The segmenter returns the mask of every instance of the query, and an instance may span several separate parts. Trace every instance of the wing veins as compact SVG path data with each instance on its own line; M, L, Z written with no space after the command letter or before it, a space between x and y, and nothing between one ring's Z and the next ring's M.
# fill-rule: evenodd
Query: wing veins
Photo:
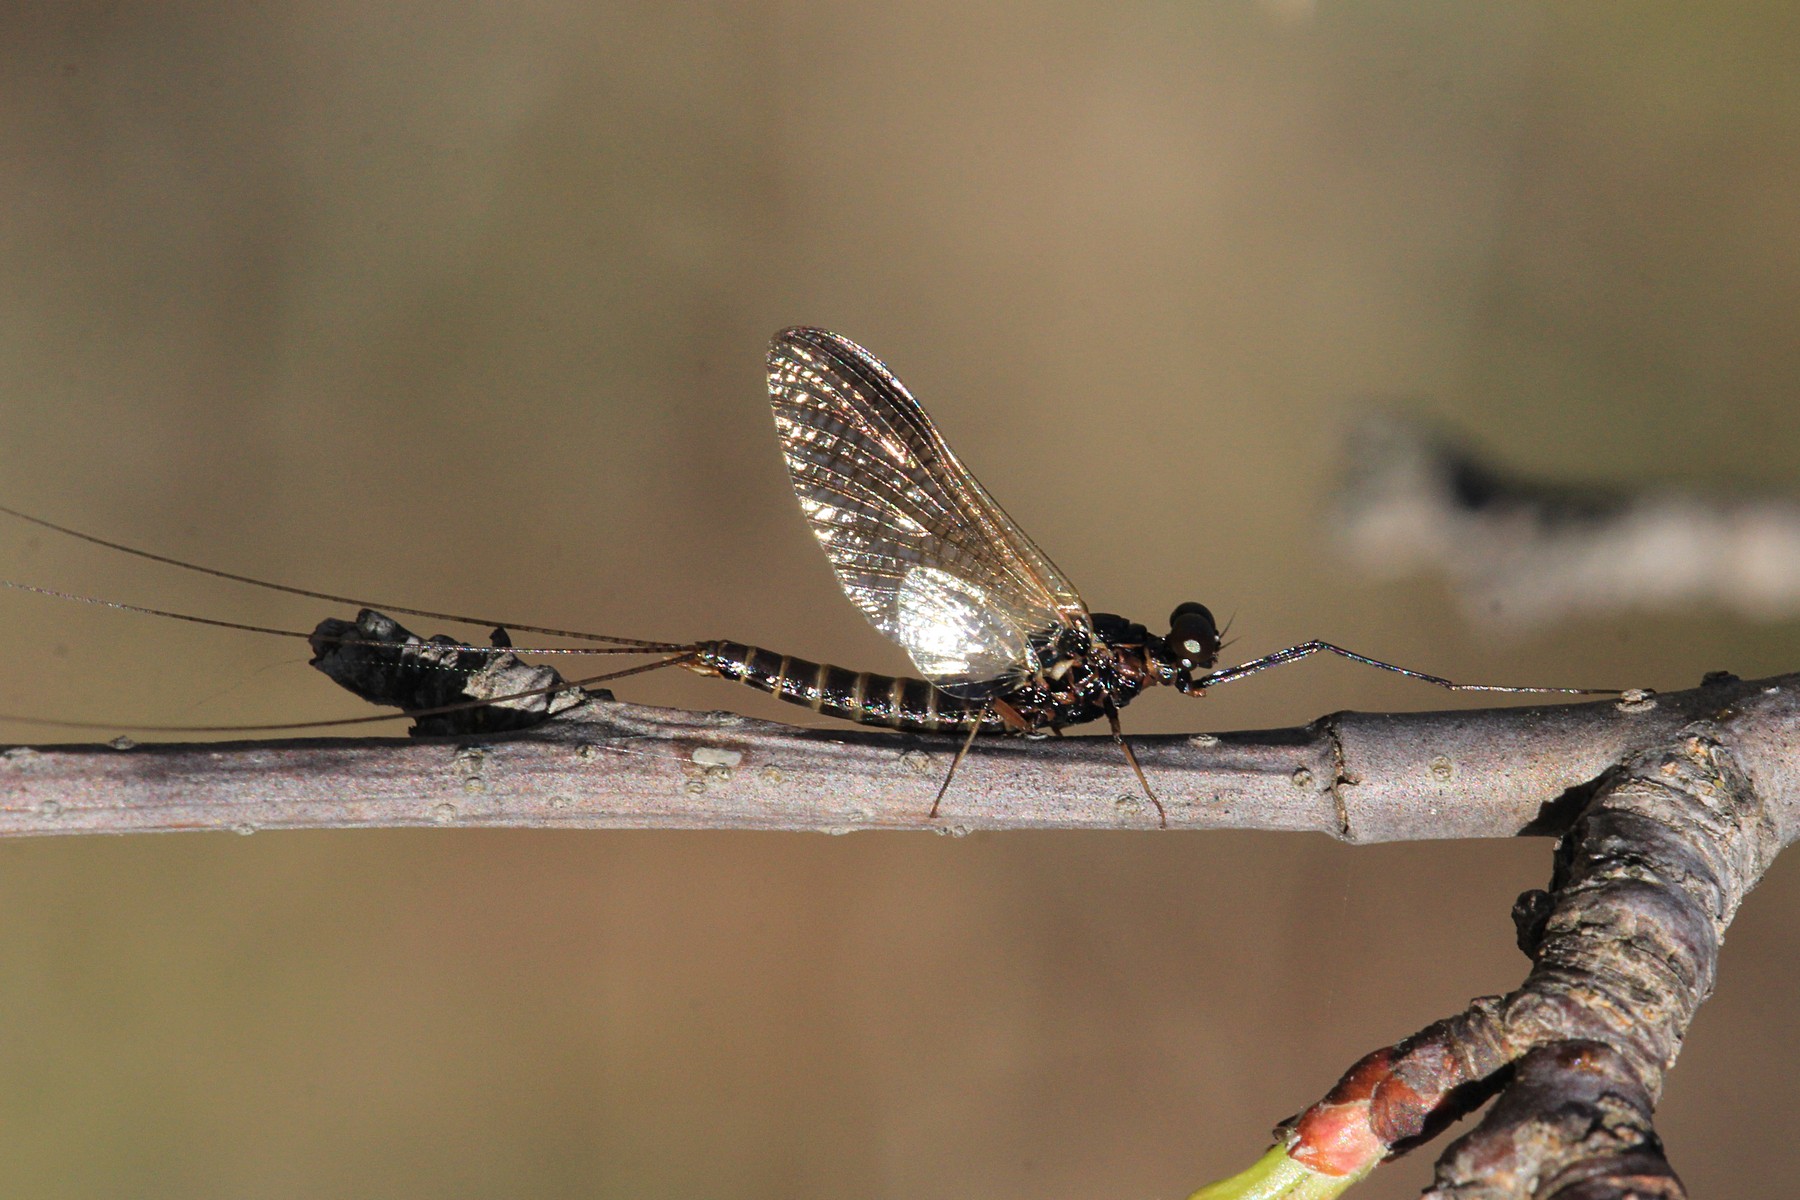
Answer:
M1028 593L1041 598L1047 607L1055 607L1055 598L1034 575L1020 571L1018 557L1014 554L983 556L977 552L985 546L971 543L964 538L944 536L939 532L940 539L960 549L972 560L999 567L1004 574ZM830 488L831 494L853 503L858 499L856 495L841 488ZM829 471L832 476L849 482L851 477L835 471ZM985 545L997 543L1010 552L1011 547L991 537ZM927 532L933 532L933 526L926 525ZM939 524L937 528L940 532L945 527ZM890 492L897 497L903 493Z
M1086 623L1086 608L1069 582L971 474L902 383L865 349L823 330L795 329L776 335L769 356L771 400L790 474L812 532L825 551L845 592L882 632L905 647L923 673L942 686L978 684L1006 677L1032 662L1031 638L1052 628ZM966 652L941 643L959 629L968 640ZM937 597L947 606L942 627L930 613ZM967 621L950 616L965 596ZM932 579L961 580L960 584L933 584Z
M1047 585L1044 574L1060 578L1060 572L1022 532L961 461L904 386L866 352L836 335L826 335L832 343L828 348L802 343L829 361L835 352L859 351L868 362L845 361L832 379L811 360L806 368L791 367L793 376L815 386L805 394L822 402L847 425L866 431L867 440L883 447L903 446L915 465L887 457L874 460L897 469L917 487L916 470L932 487L922 489L927 496L949 502L935 506L945 515L962 517L984 535L981 544L945 537L978 561L992 562L1034 599L1041 599L1066 624L1066 601L1078 611L1086 611L1071 587L1064 598ZM868 366L881 370L874 379L859 378L857 368ZM863 401L859 404L837 383L841 378ZM982 556L980 549L1002 549L1006 554ZM805 405L788 405L804 415ZM854 498L840 488L834 491L848 499ZM959 503L964 495L978 503ZM809 459L820 470L825 465ZM850 443L860 454L863 447ZM829 434L837 442L842 435Z

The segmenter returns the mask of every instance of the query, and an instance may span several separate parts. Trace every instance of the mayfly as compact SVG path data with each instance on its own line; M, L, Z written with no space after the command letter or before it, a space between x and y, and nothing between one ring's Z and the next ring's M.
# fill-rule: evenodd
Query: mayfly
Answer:
M795 326L774 336L768 354L768 384L776 431L802 512L851 603L910 656L920 678L857 672L734 641L652 642L510 623L511 630L585 638L601 647L557 652L657 656L655 661L557 687L592 683L670 666L738 682L831 717L905 731L961 734L964 738L929 812L933 819L964 755L978 734L1047 735L1103 717L1165 825L1167 815L1121 731L1118 711L1150 685L1167 685L1188 696L1321 651L1453 690L1516 693L1611 694L1609 690L1462 684L1368 657L1324 641L1312 640L1233 666L1215 670L1222 642L1214 615L1199 602L1180 603L1161 634L1121 616L1091 611L1071 582L1003 510L952 450L912 394L882 362L853 341L822 329ZM107 541L2 507L0 511L105 546L229 580L335 602L363 602L206 568ZM256 631L306 635L101 601L107 606ZM326 640L357 642L356 627L338 623ZM371 606L452 621L470 618L396 606ZM447 644L445 651L493 656L493 648ZM557 689L489 696L490 703ZM472 703L398 714L422 716ZM308 721L278 728L348 723Z

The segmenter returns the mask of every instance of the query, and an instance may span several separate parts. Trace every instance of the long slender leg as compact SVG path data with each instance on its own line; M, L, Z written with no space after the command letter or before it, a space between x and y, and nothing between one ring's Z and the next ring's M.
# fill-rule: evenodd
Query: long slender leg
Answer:
M1358 663L1436 685L1450 690L1524 694L1621 695L1621 689L1521 686L1461 683L1365 656L1323 640L1314 640L1287 648L1237 666L1211 672L1192 681L1191 689L1195 691L1232 681L1324 651Z
M1133 769L1146 795L1157 810L1160 828L1167 828L1167 818L1165 808L1151 787L1129 742L1124 738L1116 705L1109 698L1106 703L1106 710L1111 729L1113 740L1120 746Z
M958 768L971 747L981 728L987 712L987 707L985 706L971 726L969 734L960 747L935 797L927 819L936 819L939 814L939 807Z

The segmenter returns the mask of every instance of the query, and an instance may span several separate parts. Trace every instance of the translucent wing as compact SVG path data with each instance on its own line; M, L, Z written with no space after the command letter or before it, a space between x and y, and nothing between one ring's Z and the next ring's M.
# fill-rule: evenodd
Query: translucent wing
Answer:
M879 630L904 647L927 680L967 696L1036 667L1032 637L1090 623L1085 604L1063 575L1011 520L950 449L912 395L879 360L851 341L821 329L792 328L775 335L769 353L769 389L777 429L801 509L830 560L845 592Z

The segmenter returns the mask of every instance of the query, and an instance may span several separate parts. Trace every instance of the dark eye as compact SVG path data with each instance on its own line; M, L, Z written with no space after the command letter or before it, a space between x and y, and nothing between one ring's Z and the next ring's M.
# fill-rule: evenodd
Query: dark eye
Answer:
M1205 669L1215 662L1220 646L1220 638L1213 614L1203 605L1189 601L1180 605L1170 614L1170 633L1165 641L1169 651L1185 669Z
M1169 619L1172 628L1185 616L1192 614L1202 617L1207 624L1216 626L1212 613L1205 605L1195 602L1184 602L1173 610Z

